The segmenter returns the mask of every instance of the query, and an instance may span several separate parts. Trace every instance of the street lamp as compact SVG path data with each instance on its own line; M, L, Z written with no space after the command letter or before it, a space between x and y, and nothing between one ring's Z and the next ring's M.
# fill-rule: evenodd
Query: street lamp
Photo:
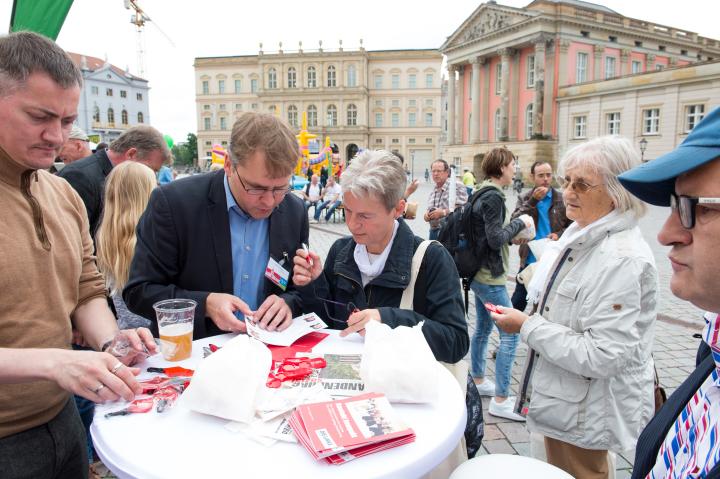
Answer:
M644 162L644 151L645 153L647 147L648 141L643 137L639 142L641 154L641 161Z

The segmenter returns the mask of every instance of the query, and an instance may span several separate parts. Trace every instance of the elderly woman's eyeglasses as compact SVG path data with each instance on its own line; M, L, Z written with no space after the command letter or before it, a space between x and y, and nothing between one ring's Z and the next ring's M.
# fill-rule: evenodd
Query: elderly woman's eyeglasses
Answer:
M557 176L556 179L558 183L561 188L566 189L570 188L574 191L578 193L585 193L591 189L604 185L604 183L593 185L587 183L581 180L572 181L569 176L561 177L563 176Z
M291 187L289 186L277 188L263 188L251 187L249 188L245 185L236 168L234 168L241 185L248 195L257 196L261 196L266 193L271 193L275 198L279 198L284 196L291 191Z
M340 319L335 317L330 311L332 309L338 309L346 313L348 317L353 313L359 311L359 308L352 302L345 303L319 297L315 289L315 285L313 282L313 292L317 300L321 301L324 307L327 318L336 323L343 324L347 324L347 319Z
M677 195L671 192L670 205L673 210L677 210L679 214L682 226L686 229L691 229L695 226L696 220L696 206L701 205L720 205L720 198L702 197L693 197L681 195Z

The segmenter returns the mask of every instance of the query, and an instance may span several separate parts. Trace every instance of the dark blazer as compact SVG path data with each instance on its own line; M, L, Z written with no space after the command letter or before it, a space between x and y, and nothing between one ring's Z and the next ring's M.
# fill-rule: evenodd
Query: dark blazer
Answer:
M697 367L689 377L681 384L646 427L641 434L638 440L632 475L632 479L644 478L655 465L659 449L664 441L667 434L677 418L712 371L715 366L709 347L702 341L697 356ZM707 478L714 479L720 478L720 465L716 465L710 472Z
M90 233L94 237L101 218L103 203L105 180L113 168L105 150L100 150L90 156L71 163L66 166L59 172L58 176L65 179L78 193L85 205L89 221Z
M137 242L128 282L123 292L123 298L131 312L153 320L151 328L157 336L157 325L152 305L158 301L171 298L183 298L195 300L197 304L193 337L197 339L223 333L206 314L205 303L210 292L233 294L233 276L230 229L224 185L224 170L181 179L155 189L137 227ZM308 242L309 228L307 215L302 200L289 193L269 217L269 254L279 262L285 258L285 268L292 272L292 259L303 242ZM286 293L266 279L264 283L264 295L276 294L284 299L295 315L301 311L300 295L294 288L291 275Z
M343 303L352 303L360 309L378 309L383 323L393 328L400 326L413 326L425 320L422 331L436 359L453 364L465 356L469 348L469 340L457 270L447 250L440 243L433 243L427 249L417 277L413 299L413 310L399 309L403 292L410 282L412 257L423 239L414 235L403 219L400 223L383 271L363 288L361 275L354 258L355 241L350 237L338 239L332 246L325 261L323 273L313 283L300 289L304 295L306 309L315 311L334 329L345 329L349 312L345 306L327 304L327 310L322 302L316 300L315 296Z

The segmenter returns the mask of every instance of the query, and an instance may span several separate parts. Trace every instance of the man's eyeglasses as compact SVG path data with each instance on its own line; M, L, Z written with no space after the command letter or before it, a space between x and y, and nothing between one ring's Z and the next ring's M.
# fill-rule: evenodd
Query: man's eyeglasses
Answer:
M679 214L682 226L686 229L691 229L695 226L696 220L696 205L720 205L720 198L702 197L692 197L671 193L670 201L670 205L673 210L677 210Z
M245 185L236 168L234 168L237 176L243 188L247 194L254 196L261 196L266 193L270 193L276 198L280 198L284 196L291 191L291 187L289 186L277 188L261 188L253 187L249 188Z
M596 185L592 185L580 180L573 181L568 177L557 176L556 179L558 183L561 188L566 189L570 188L574 191L578 193L585 193L591 189L605 185L602 183Z
M333 309L342 311L347 314L347 318L353 313L359 311L359 309L353 302L345 303L320 298L316 296L317 299L323 302L323 305L326 313L326 317L333 322L346 325L347 323L347 319L340 319L335 317L330 311Z

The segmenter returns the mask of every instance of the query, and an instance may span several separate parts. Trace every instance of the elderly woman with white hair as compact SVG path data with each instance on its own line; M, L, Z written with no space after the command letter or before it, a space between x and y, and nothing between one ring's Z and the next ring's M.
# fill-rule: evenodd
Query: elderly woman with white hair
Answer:
M335 329L343 329L342 336L357 332L362 334L368 321L379 321L392 327L413 326L424 320L423 333L437 360L452 363L460 361L468 351L469 341L457 271L450 255L438 242L427 247L415 284L412 310L399 308L403 292L410 282L413 255L424 239L414 235L402 218L405 205L403 197L407 179L401 163L390 152L366 150L354 158L341 177L346 222L352 236L339 239L332 245L323 268L319 256L311 251L309 262L303 250L298 250L294 260L293 282L298 286L312 285L304 290L305 308L314 310Z
M640 163L631 142L619 137L599 137L568 150L559 166L567 215L574 222L557 242L551 243L541 257L528 289L528 297L535 306L531 316L513 309L500 307L492 316L499 327L507 332L518 332L531 350L528 354L532 392L527 415L527 426L530 431L543 435L548 461L578 478L608 478L608 451L625 452L634 448L640 433L654 414L654 371L651 353L657 304L657 274L653 255L638 226L638 219L645 213L645 205L624 190L616 176ZM521 384L521 400L529 384Z

